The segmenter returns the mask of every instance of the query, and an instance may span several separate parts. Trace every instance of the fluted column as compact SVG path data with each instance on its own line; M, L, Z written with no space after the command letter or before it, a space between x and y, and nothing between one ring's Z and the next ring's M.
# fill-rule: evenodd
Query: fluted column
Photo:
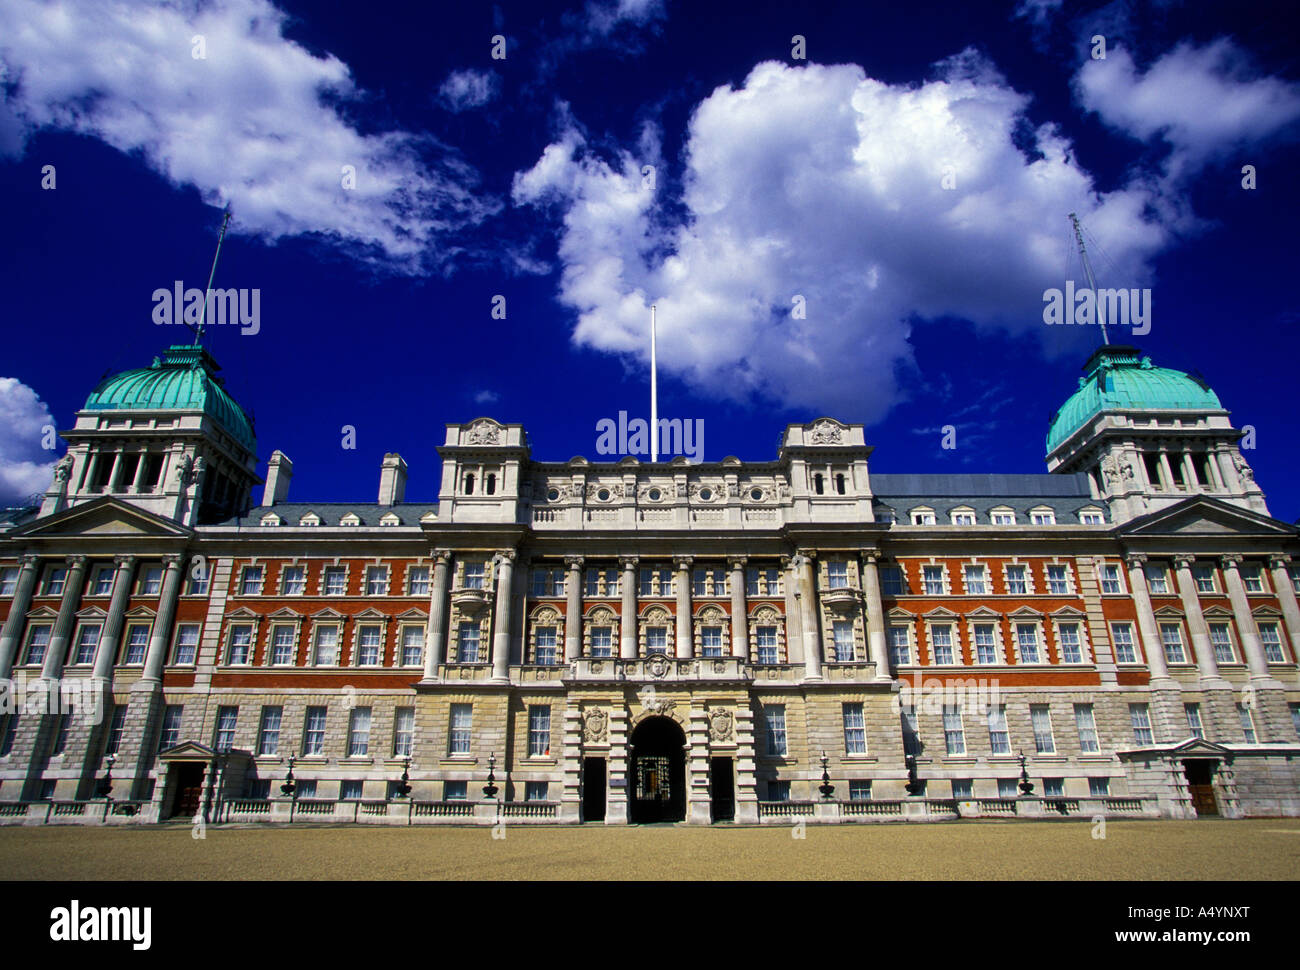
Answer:
M1186 617L1202 680L1220 680L1221 676L1210 639L1208 629L1200 604L1195 582L1191 570L1194 557L1190 555L1177 555L1173 557L1180 597Z
M637 592L636 575L637 561L636 557L625 557L621 560L622 572L622 587L620 637L620 658L631 659L637 657Z
M1167 663L1150 599L1144 567L1147 559L1144 555L1130 554L1126 558L1129 580L1129 586L1135 602L1140 639L1152 679L1167 679L1169 675Z
M43 679L56 679L61 676L75 614L79 606L87 561L86 557L78 555L67 557L68 571L60 606L44 660L42 674Z
M691 599L691 569L694 559L688 555L675 558L675 565L677 577L676 600L676 657L685 659L692 658L694 651L693 622Z
M1269 559L1274 585L1283 614L1284 622L1294 659L1300 664L1300 650L1297 645L1300 644L1300 609L1289 570L1291 558L1285 555L1275 555Z
M496 570L495 611L493 629L493 682L509 683L510 633L514 551L505 551L495 556Z
M1241 556L1229 555L1220 557L1228 593L1252 681L1271 680L1267 661L1239 571Z
M10 610L0 631L0 679L7 679L11 675L17 650L20 643L40 567L39 556L27 555L20 559L20 569Z
M749 658L749 644L745 579L745 560L741 558L731 560L731 599L732 655L738 657L747 662Z
M822 680L822 666L820 621L812 559L807 554L800 552L792 563L796 566L798 574L800 610L805 661L805 680L818 681Z
M867 642L869 657L875 665L875 679L879 681L887 681L891 680L886 632L876 556L868 554L863 556L862 561L863 589L867 613Z
M166 556L164 562L166 567L157 614L149 642L142 682L160 682L179 590L183 556Z
M98 679L110 679L118 653L136 558L128 554L115 557L116 568L113 583L109 610L95 656L93 676Z
M567 569L566 582L565 653L566 660L571 662L581 655L583 627L582 612L582 569L584 562L583 556L570 556L565 559Z
M444 662L447 634L447 600L451 553L444 549L436 549L434 553L434 570L429 609L429 621L426 634L423 681L436 681L439 666Z

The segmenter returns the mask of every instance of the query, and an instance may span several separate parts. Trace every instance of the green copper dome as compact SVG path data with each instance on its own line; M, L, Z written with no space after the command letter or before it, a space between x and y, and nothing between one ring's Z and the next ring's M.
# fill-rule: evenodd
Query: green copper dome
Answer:
M166 409L197 410L209 415L227 432L251 451L257 451L252 419L225 390L215 372L220 368L204 348L196 346L174 345L167 350L165 359L156 358L150 367L130 370L105 378L90 394L85 405L86 410L153 410Z
M1046 439L1048 455L1100 412L1115 409L1158 410L1223 410L1216 394L1200 380L1179 371L1155 366L1133 346L1106 345L1098 349L1084 366L1085 377L1080 379L1079 387L1054 415Z

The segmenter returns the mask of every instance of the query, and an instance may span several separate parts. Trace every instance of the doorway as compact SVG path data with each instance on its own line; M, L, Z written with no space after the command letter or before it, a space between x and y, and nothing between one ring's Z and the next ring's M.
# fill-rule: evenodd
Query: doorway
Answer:
M710 763L710 785L713 822L734 820L735 808L733 759L729 757L713 757Z
M589 757L584 759L582 784L583 790L582 812L584 822L604 822L606 813L606 761L602 758Z
M635 824L662 822L679 822L685 820L685 753L686 739L682 730L670 717L656 716L642 721L633 732L629 742L629 782L631 789L629 801L629 820Z
M174 791L171 811L169 817L181 817L192 818L198 814L201 805L203 785L205 774L205 765L201 762L178 762L171 765L171 781Z
M1220 815L1213 787L1214 761L1206 759L1187 759L1183 764L1194 809L1198 817L1215 816Z

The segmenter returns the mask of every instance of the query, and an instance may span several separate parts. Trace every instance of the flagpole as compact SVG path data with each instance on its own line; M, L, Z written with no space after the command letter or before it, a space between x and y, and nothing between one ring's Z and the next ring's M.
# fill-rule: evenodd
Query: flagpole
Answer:
M651 373L651 419L650 424L651 458L652 463L658 461L657 420L657 371L656 348L657 339L656 328L656 307L652 304L650 367Z

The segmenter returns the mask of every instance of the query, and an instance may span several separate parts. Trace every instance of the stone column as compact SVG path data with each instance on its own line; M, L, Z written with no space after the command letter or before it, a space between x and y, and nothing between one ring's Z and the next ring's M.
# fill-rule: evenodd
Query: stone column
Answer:
M1207 625L1200 605L1196 586L1191 569L1194 557L1186 554L1173 557L1179 591L1202 680L1221 681L1221 676L1210 639Z
M738 657L746 663L749 659L749 648L745 578L745 561L742 557L731 561L731 599L732 655Z
M158 609L148 647L141 683L160 683L179 590L183 556L172 555L163 558L166 568Z
M1165 680L1169 677L1167 663L1150 599L1144 570L1146 555L1130 554L1126 556L1129 579L1129 587L1135 602L1140 639L1150 672L1153 680Z
M496 569L495 586L495 612L494 616L492 657L493 661L493 681L499 683L509 683L510 635L513 565L515 554L513 550L498 553L495 558Z
M434 570L429 609L429 620L426 636L423 681L430 682L437 680L439 666L444 662L447 634L447 600L451 553L444 549L435 549L434 554Z
M40 561L36 555L24 555L20 561L20 569L10 610L0 631L0 679L6 679L10 677L23 632L35 585L39 575Z
M634 659L638 655L637 604L637 557L625 557L621 559L622 573L622 588L620 638L620 657L624 659Z
M1242 557L1236 554L1220 557L1227 589L1252 682L1260 680L1272 681L1267 662L1250 607L1248 597L1238 569ZM1288 580L1287 588L1291 588Z
M691 600L691 569L694 559L689 556L681 556L674 559L677 577L676 602L676 657L684 659L692 658L694 652L693 623Z
M806 553L800 552L792 563L797 568L803 645L805 657L805 680L820 681L822 677L822 666L820 624L820 619L817 601L815 578L812 559Z
M584 561L583 556L570 556L565 559L567 569L566 582L565 660L571 662L581 655L583 632L582 601L582 569Z
M1176 491L1176 483L1173 474L1166 447L1162 445L1159 452L1159 464L1163 481L1163 486L1166 491Z
M69 639L81 597L87 561L85 556L76 555L67 557L68 571L60 606L44 660L42 674L42 679L58 679L61 675L68 648Z
M1289 571L1291 559L1288 555L1275 555L1269 558L1274 585L1283 614L1284 622L1294 659L1300 664L1300 608Z
M889 662L888 647L876 556L873 554L863 555L862 562L863 587L867 612L867 642L869 657L875 665L875 680L887 682L892 680Z
M95 656L93 677L97 679L111 679L118 652L130 590L136 557L128 555L115 556L116 571L114 576L109 610Z

